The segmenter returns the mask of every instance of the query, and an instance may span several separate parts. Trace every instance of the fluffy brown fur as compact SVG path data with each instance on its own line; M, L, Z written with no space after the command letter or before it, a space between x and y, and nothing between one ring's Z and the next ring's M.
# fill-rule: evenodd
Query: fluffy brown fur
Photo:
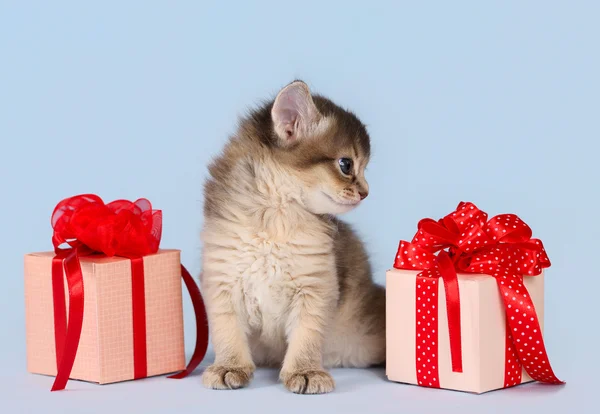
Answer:
M373 283L367 255L360 240L350 227L334 216L355 208L369 192L363 172L370 158L370 141L366 129L356 116L323 97L312 96L305 83L296 81L284 88L273 101L254 111L240 123L239 129L210 167L210 176L205 185L205 212L202 286L204 291L216 360L203 374L204 385L217 389L233 389L248 385L256 366L281 366L280 378L288 389L296 393L324 393L334 390L334 380L323 367L365 367L383 362L385 357L385 291Z

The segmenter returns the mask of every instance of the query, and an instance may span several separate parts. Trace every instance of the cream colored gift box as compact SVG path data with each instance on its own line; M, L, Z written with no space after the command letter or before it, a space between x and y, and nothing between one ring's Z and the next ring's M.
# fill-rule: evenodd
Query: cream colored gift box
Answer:
M80 257L85 292L84 315L80 342L70 378L103 384L134 379L131 262L128 258L96 256ZM161 375L185 369L180 251L176 250L160 250L155 254L143 257L144 270L146 326L147 376ZM29 253L25 257L25 299L27 362L28 372L56 376L57 367L54 332L54 315L51 268L54 252Z
M458 273L460 300L463 373L452 372L445 293L442 281L438 284L438 374L441 388L478 393L504 388L506 328L505 312L496 281L492 276L477 274L464 274ZM416 277L420 271L390 269L386 275L386 291L387 351L386 372L388 379L392 381L417 385L416 346ZM524 283L533 301L542 331L543 331L544 275L524 276ZM523 369L521 383L533 381Z

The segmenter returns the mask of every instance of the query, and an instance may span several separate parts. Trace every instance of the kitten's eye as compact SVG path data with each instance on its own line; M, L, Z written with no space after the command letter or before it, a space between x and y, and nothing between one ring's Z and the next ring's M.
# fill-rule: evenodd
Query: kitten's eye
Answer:
M338 160L341 172L345 175L351 175L353 163L351 158L342 158Z

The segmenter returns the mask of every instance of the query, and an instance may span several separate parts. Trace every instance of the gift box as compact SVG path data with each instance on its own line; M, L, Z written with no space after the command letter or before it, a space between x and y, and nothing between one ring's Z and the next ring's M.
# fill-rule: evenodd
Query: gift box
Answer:
M165 374L180 371L174 378L184 378L203 360L208 341L208 327L201 295L193 279L181 264L179 250L159 249L162 226L162 213L143 198L133 203L122 199L105 205L96 195L81 195L64 200L55 208L52 218L54 252L31 253L26 255L24 263L27 369L32 373L56 376L52 390L64 389L69 378L104 384ZM190 293L197 321L197 344L190 364L186 367L184 348L182 293L182 279Z
M85 301L82 327L78 350L71 373L70 378L89 381L102 384L135 379L134 360L133 293L131 261L122 257L88 256L80 259L85 291ZM144 257L144 284L146 331L146 376L152 376L183 370L185 366L180 258L178 250L162 250L155 254ZM25 256L25 298L27 365L29 372L55 376L57 372L57 356L55 334L53 292L51 271L54 252L29 254ZM63 299L68 298L68 289L65 281Z
M488 215L471 203L460 203L456 210L440 220L424 219L419 222L417 233L411 242L400 241L393 269L386 271L386 328L387 342L386 375L390 381L477 393L510 387L535 380L551 384L564 384L554 375L545 349L542 335L544 296L544 269L551 265L540 240L531 238L532 232L528 225L513 214L503 214L488 220Z

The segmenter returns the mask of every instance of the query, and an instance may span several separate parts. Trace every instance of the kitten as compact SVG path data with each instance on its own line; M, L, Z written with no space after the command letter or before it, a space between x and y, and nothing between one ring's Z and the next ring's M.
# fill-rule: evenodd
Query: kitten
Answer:
M216 360L202 375L205 386L216 389L235 389L249 384L256 366L281 366L280 378L291 392L311 394L331 392L335 381L323 367L366 367L385 362L385 290L373 283L367 255L360 240L349 226L334 216L356 208L369 193L364 171L370 156L370 139L365 127L356 116L321 96L312 96L306 84L297 80L281 90L274 101L255 111L241 121L238 131L229 141L222 154L209 166L210 176L205 185L205 219L203 231L203 270L202 283Z

